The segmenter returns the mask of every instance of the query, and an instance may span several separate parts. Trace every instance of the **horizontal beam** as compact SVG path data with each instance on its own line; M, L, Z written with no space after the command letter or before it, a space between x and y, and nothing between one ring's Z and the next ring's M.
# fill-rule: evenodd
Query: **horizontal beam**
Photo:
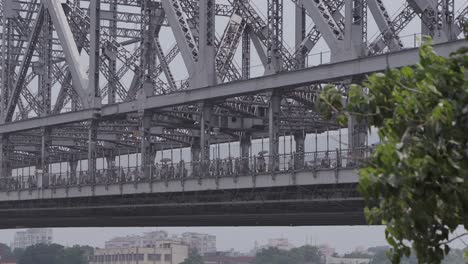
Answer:
M34 129L44 127L50 127L72 123L83 121L95 118L99 116L99 111L95 109L89 109L85 110L65 113L44 117L40 117L23 120L9 123L0 127L0 133L9 133Z
M167 181L154 181L150 183L146 181L135 183L132 182L120 184L104 184L77 186L59 187L30 190L24 190L8 192L0 191L0 202L11 201L46 199L83 198L94 196L97 197L112 196L135 195L149 193L157 193L162 194L188 192L199 192L213 190L233 190L257 188L285 187L292 186L314 186L336 184L356 184L358 181L358 175L357 170L351 169L342 169L340 170L329 170L305 171L293 173L276 173L274 180L271 174L240 176L235 179L233 177L207 178L202 178L202 185L199 178L173 179Z
M290 89L312 84L343 80L351 77L379 72L391 68L397 68L416 64L419 60L419 48L413 48L385 54L329 64L325 64L309 68L250 79L173 93L164 95L160 95L129 102L103 106L101 110L101 117L110 118L117 115L132 113L144 110L156 110L179 105L196 103L207 100L217 100L244 95L261 93L279 89ZM97 114L97 110L93 109L72 113L68 113L32 119L0 125L0 133L9 133L47 126L57 126L63 124L82 121L86 120ZM466 40L458 40L434 45L434 49L439 55L447 57L453 52L464 46L468 46Z
M145 100L138 103L133 102L129 102L102 107L102 117L118 114L130 113L140 110L162 109L167 107L199 102L207 100L218 100L243 95L260 93L278 89L287 89L299 87L315 83L334 81L345 79L350 77L382 71L391 68L399 68L405 66L416 64L419 60L419 48L414 48L386 54L346 61L330 64L326 64L300 70L292 71L245 80L226 83L218 85L189 90L170 94L150 97ZM434 46L437 53L442 56L446 56L462 47L467 45L466 40L461 40L435 45Z

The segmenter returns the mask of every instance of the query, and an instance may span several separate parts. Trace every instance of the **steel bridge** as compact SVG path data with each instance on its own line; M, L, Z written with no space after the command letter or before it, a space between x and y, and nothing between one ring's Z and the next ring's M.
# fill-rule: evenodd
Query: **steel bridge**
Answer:
M262 2L242 0L1 0L0 5L1 34L0 117L0 228L54 226L136 226L159 225L173 226L280 225L365 225L362 199L356 191L357 169L370 154L368 128L351 117L347 127L341 127L333 120L326 120L316 110L316 102L322 87L332 84L341 89L345 98L350 83L361 83L368 74L416 64L421 35L432 36L436 53L445 56L465 45L461 28L468 18L468 1L448 0L400 0L401 8L394 8L396 1L370 0L266 0ZM339 140L330 144L330 133ZM392 5L393 11L387 11L386 5Z

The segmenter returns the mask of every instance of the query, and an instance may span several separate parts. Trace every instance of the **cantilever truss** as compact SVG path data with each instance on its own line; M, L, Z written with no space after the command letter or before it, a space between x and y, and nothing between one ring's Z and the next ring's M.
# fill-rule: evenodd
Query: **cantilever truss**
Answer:
M413 33L431 35L437 43L457 40L468 13L467 2L451 0L401 0L402 7L393 15L384 4L395 5L395 1L367 0L266 0L262 3L245 0L3 0L0 4L1 33L0 156L1 176L9 175L12 168L32 166L46 170L49 164L61 161L73 162L87 158L91 171L100 152L108 161L120 153L141 153L141 164L154 162L155 151L174 147L192 147L195 160L209 158L209 144L215 142L241 141L245 138L271 137L270 154L278 153L277 138L282 135L315 133L338 128L336 124L324 121L315 110L317 95L324 83L292 86L267 92L260 86L257 93L240 92L228 98L211 94L185 104L176 104L164 107L148 106L146 99L160 95L185 96L180 92L236 82L241 87L246 80L263 75L280 79L282 73L310 67L322 63L347 61L413 47L413 41L405 41L400 33L412 26ZM347 83L360 80L362 76L351 76L336 83L346 92ZM312 52L330 50L328 60ZM295 14L285 14L285 5L295 7ZM294 33L294 42L287 42L285 35ZM419 20L421 25L420 31L410 22ZM295 17L294 24L284 19ZM110 108L116 114L108 114ZM115 109L124 109L123 114Z

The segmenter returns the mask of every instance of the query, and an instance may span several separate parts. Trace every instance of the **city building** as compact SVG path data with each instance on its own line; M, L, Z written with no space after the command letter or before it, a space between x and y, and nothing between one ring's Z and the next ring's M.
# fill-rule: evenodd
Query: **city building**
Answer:
M4 252L1 247L0 249L0 264L16 264L16 262L11 256L7 256L9 255L7 251L8 250L4 250Z
M53 240L53 234L52 229L46 228L36 228L32 229L28 229L24 231L20 231L15 233L14 240L12 245L12 249L19 249L17 248L25 249L30 246L38 244L51 244Z
M197 250L197 251L200 255L204 255L208 253L216 252L216 236L211 235L207 234L188 232L181 234L181 240L184 244L188 245L191 250Z
M335 248L333 248L330 246L326 244L323 244L319 246L319 250L320 254L326 257L330 257L334 255L335 253Z
M10 259L0 259L0 264L17 264L16 260Z
M356 258L343 258L327 256L326 259L326 264L369 264L371 260L372 259Z
M142 235L136 235L121 237L116 237L110 240L105 242L105 248L133 248L150 247L155 244L159 241L164 240L168 240L168 233L165 231L160 230L160 231L147 232ZM175 239L170 238L174 241Z
M268 239L268 243L261 248L271 248L269 247L277 248L281 250L286 250L288 251L295 247L293 244L291 244L287 238L276 238L272 239Z
M158 264L162 263L171 264L178 264L183 262L188 256L189 249L187 245L171 241L158 241L154 244L150 246L144 247L120 248L112 248L96 249L93 256L90 257L89 264L119 264L123 263L128 264Z

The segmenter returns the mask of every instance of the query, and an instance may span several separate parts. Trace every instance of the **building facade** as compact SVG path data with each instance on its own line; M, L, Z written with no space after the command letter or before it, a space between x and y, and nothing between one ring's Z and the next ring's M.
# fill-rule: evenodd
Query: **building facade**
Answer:
M208 253L203 256L203 262L206 264L251 264L255 260L255 256L245 256L234 254L233 256L232 252L216 252L212 253Z
M199 254L204 255L204 254L216 252L216 236L211 235L207 234L188 232L181 234L181 239L182 243L188 245L191 250L196 250Z
M371 260L371 259L352 258L344 258L332 257L328 256L330 257L326 257L326 264L369 264Z
M142 235L136 235L121 237L116 237L110 240L105 242L105 248L134 248L151 247L157 243L162 240L167 240L169 234L165 231L156 231L152 232L149 232Z
M14 240L12 245L12 249L25 249L30 246L38 244L51 244L53 240L53 233L52 229L48 228L36 228L32 229L28 229L24 231L20 231L15 233Z
M90 264L120 264L122 263L129 264L181 264L188 256L188 246L180 243L176 243L172 241L158 241L150 247L119 248L114 248L96 249L93 256L90 257Z

